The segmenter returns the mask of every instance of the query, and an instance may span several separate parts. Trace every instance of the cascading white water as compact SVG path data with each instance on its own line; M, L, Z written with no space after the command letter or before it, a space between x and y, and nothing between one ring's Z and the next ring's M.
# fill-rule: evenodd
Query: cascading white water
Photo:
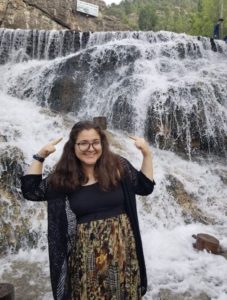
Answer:
M31 59L51 59L55 58L59 56L64 56L74 52L80 49L83 45L82 34L78 33L79 32L65 30L61 31L54 30L50 31L40 30L25 30L19 29L15 30L7 29L0 29L0 63L5 63L9 61L19 62L24 61Z
M65 57L46 62L44 61L5 65L7 71L1 82L5 92L23 99L29 99L43 105L48 105L53 109L60 110L64 109L64 103L69 103L67 110L86 118L92 115L106 115L111 128L120 129L124 128L128 131L146 136L151 142L155 142L159 147L161 135L165 140L164 149L181 148L190 158L195 147L210 152L226 156L226 133L227 129L226 112L227 76L226 71L227 45L221 41L217 43L218 52L211 51L211 45L208 39L163 32L135 33L98 33L90 34L85 49ZM46 60L72 50L65 41L63 33L49 32L46 35ZM59 84L64 88L76 90L70 96L60 95ZM44 33L33 34L38 40ZM38 43L33 52L41 51ZM18 37L16 33L10 35Z
M32 154L48 141L63 135L64 140L57 148L57 152L47 160L47 171L58 159L70 128L74 121L99 115L106 115L112 132L115 136L115 141L112 146L115 151L129 159L136 167L140 168L141 156L124 132L125 129L141 136L150 132L148 127L153 124L150 119L154 116L159 119L159 128L155 136L158 146L158 134L169 135L168 130L176 130L174 137L177 143L185 131L187 153L191 153L191 147L193 126L200 129L199 135L206 135L221 145L222 140L216 138L219 134L224 138L227 133L227 83L227 52L225 43L217 43L222 51L216 53L211 51L209 40L164 32L156 33L118 33L95 33L90 35L84 50L51 60L49 56L33 55L25 62L12 57L8 62L0 67L1 80L0 85L0 133L5 139L0 146L0 153L7 147L18 147L24 154L27 164L31 161ZM171 151L161 150L151 145L154 155L154 166L156 185L154 193L145 199L138 199L138 205L142 235L148 272L149 288L145 300L158 300L159 289L167 288L178 293L188 291L194 295L204 292L212 299L225 300L227 296L227 261L222 257L203 252L198 253L192 247L193 239L190 235L202 232L212 234L219 238L223 248L227 249L227 207L226 203L227 195L226 181L227 167L221 158L210 155L206 158L200 157L200 161L184 160ZM26 240L18 253L13 252L1 257L0 279L13 282L17 287L18 299L31 300L29 299L52 300L48 280L48 261L46 245L45 212L45 204L23 201L20 206L20 214L28 217L31 232L36 231L39 235L36 248L32 250ZM83 93L78 110L70 112L66 123L64 115L50 113L48 107L52 105L49 100L51 96L55 80L61 77L64 66L76 82L83 76ZM171 184L170 175L180 181L192 201L205 216L214 220L213 224L206 225L185 216L183 210L169 190ZM1 195L0 202L8 206L7 215L3 216L3 225L9 221L13 222L15 212L6 195ZM52 43L51 39L60 35L56 32L48 33L49 39L45 45L47 50ZM17 223L13 224L15 232L22 221L17 217ZM59 46L54 50L56 55L63 56ZM32 53L38 53L39 48L33 48ZM204 114L203 118L198 118L199 114ZM89 71L83 74L85 67ZM40 39L44 32L39 32ZM171 124L177 125L175 129ZM43 109L40 105L48 108Z

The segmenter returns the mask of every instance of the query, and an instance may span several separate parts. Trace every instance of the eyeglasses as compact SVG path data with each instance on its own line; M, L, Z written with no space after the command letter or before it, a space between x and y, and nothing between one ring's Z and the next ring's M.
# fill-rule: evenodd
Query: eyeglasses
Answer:
M84 141L77 143L75 144L79 146L80 151L84 152L89 150L91 145L94 150L99 150L101 147L101 142L100 140L96 140L92 142Z

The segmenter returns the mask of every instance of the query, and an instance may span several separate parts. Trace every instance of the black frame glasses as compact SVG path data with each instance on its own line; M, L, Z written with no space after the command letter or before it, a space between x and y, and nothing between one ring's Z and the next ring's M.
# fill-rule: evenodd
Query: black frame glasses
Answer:
M102 145L100 140L96 140L92 142L86 141L82 141L78 143L76 143L74 144L78 146L80 151L83 152L88 151L90 148L91 145L94 150L98 150L102 148L101 147Z

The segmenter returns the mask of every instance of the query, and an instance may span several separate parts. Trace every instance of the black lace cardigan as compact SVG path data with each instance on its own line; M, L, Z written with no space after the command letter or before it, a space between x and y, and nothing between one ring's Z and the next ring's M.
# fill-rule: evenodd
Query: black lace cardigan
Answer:
M68 268L68 259L75 240L74 238L76 222L76 215L71 211L67 197L67 195L55 191L48 188L48 178L42 179L42 175L26 175L21 178L21 187L24 198L34 201L47 201L48 205L48 241L49 251L50 273L53 295L55 300L68 300L70 296L70 284ZM152 193L155 182L147 178L141 171L137 171L126 159L121 158L122 163L125 170L125 176L121 181L126 203L126 210L130 220L136 243L136 249L140 268L141 282L141 292L143 296L146 293L147 287L147 281L146 270L138 221L135 195L147 195Z

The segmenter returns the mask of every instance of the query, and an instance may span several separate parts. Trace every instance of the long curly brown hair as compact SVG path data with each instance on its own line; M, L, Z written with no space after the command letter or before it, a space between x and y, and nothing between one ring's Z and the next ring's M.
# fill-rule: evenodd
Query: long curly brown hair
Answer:
M49 183L52 188L66 192L70 192L74 190L80 186L87 183L88 179L86 175L83 170L81 162L77 157L75 153L75 144L78 136L81 131L86 130L94 129L99 134L101 142L102 148L102 153L100 157L96 163L94 170L94 175L100 186L102 190L106 191L117 185L120 180L124 174L123 166L121 165L119 156L110 151L109 147L109 143L106 135L103 130L92 122L88 121L83 121L77 123L73 126L69 135L69 139L66 143L64 147L62 155L53 172L49 178Z

